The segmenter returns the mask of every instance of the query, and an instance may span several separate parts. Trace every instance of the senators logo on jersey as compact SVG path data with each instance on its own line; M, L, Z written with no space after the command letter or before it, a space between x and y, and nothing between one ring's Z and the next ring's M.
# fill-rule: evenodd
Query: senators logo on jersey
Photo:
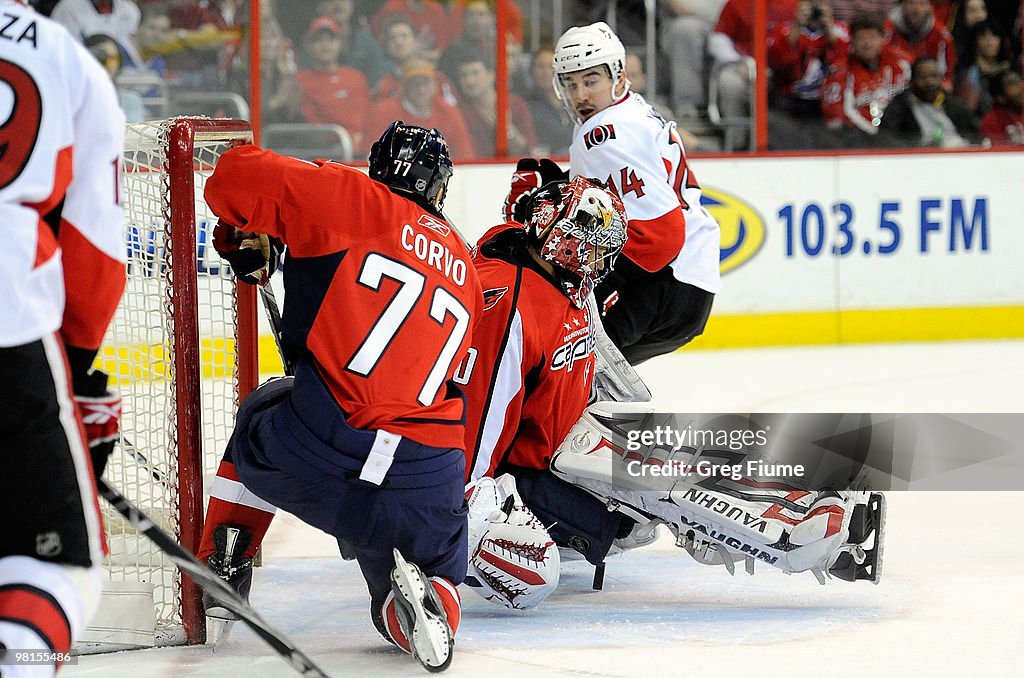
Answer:
M614 126L610 124L596 127L584 135L584 142L588 150L605 142L616 137Z

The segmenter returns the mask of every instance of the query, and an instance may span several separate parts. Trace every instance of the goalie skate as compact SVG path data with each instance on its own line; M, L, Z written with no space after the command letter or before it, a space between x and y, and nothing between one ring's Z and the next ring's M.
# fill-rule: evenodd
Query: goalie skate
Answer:
M837 559L829 568L829 574L843 580L853 582L860 580L868 580L875 584L879 583L881 575L886 511L885 496L880 493L870 493L866 504L857 504L854 508L849 527L849 542L851 548L840 553Z
M391 575L397 617L402 631L408 641L413 655L428 671L439 672L447 669L451 662L454 648L454 638L447 620L447 616L437 592L417 565L406 562L397 548L393 550L396 566Z

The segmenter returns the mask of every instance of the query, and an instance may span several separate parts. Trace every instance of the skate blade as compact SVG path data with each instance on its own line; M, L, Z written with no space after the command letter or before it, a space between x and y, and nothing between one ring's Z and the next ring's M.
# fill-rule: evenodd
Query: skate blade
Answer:
M881 581L883 559L886 513L887 508L885 496L881 493L871 493L868 505L872 507L875 521L873 559L873 575L872 582L877 585Z
M423 600L427 593L426 587L431 585L420 576L418 570L408 564L396 548L394 554L396 567L392 575L392 580L399 590L396 594L401 595L404 601L412 608L413 618L413 629L411 635L408 629L403 628L409 641L414 656L428 671L437 672L445 670L450 664L452 656L452 644L451 634L446 622L424 608Z

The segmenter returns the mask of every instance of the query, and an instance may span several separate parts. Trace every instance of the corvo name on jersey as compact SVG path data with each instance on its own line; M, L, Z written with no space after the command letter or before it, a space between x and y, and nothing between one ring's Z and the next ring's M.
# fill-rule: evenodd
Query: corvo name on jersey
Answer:
M609 124L607 125L601 125L596 127L584 135L584 142L588 150L596 146L601 144L610 139L616 139L614 125Z
M24 41L29 41L35 49L38 47L37 38L37 26L35 20L28 20L27 25L16 27L15 24L21 19L26 18L4 12L0 17L0 39L6 40L17 43Z
M429 238L425 234L415 232L411 225L407 224L402 226L401 237L402 248L413 253L418 259L435 268L459 286L463 286L465 282L467 266L466 262L452 254L446 246Z

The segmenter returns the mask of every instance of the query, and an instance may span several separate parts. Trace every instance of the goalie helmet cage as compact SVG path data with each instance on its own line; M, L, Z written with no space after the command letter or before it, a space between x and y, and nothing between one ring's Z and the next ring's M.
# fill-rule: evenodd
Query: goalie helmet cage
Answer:
M120 449L111 457L104 478L196 554L203 529L204 501L231 432L238 403L254 387L258 378L256 300L253 286L238 285L212 248L212 230L216 219L203 201L204 184L224 150L253 140L250 125L246 121L187 117L128 125L123 156L125 239L128 275L126 291L106 337L98 365L113 376L123 400ZM206 642L206 625L201 606L201 590L142 535L137 533L115 512L103 507L110 554L103 569L111 586L152 590L155 619L151 644L198 644Z

